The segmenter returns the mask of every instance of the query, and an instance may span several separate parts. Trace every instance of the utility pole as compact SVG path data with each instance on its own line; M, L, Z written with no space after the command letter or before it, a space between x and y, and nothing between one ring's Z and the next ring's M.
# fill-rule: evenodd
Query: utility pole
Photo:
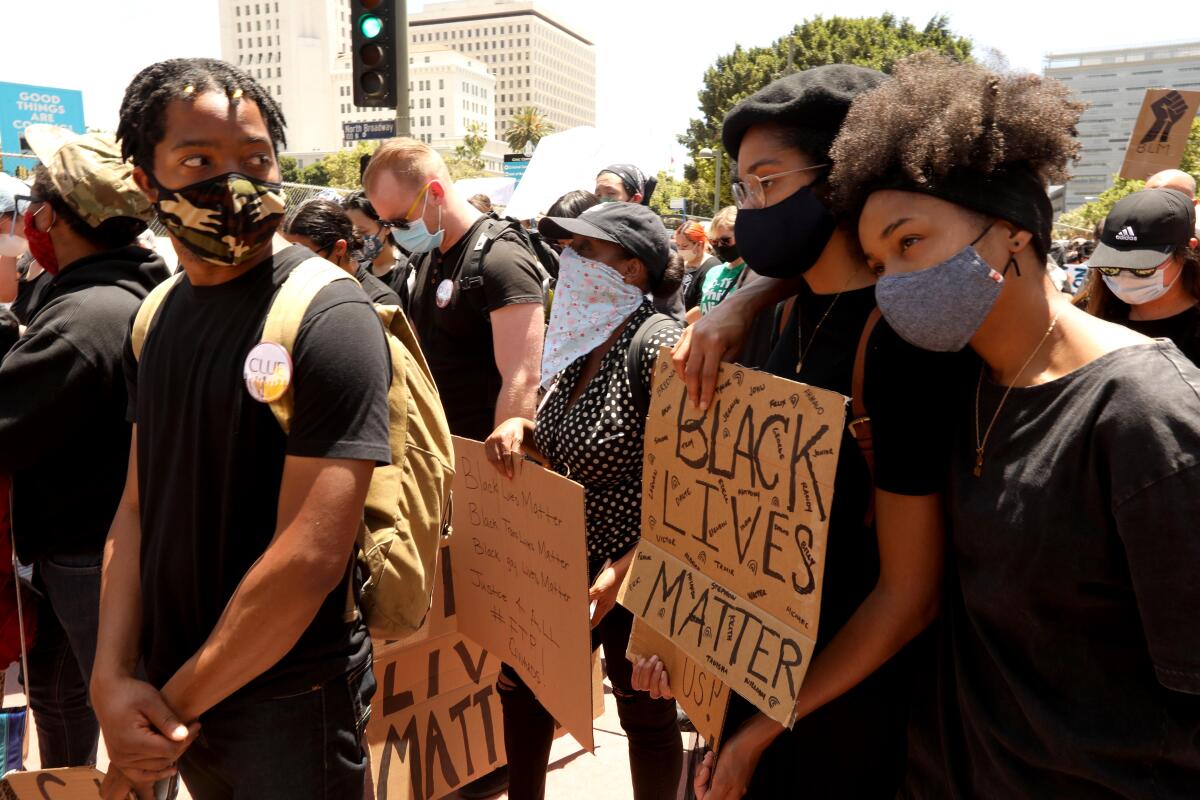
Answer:
M396 0L394 39L394 48L396 60L397 91L395 128L397 137L411 137L411 123L409 89L409 40L407 0Z

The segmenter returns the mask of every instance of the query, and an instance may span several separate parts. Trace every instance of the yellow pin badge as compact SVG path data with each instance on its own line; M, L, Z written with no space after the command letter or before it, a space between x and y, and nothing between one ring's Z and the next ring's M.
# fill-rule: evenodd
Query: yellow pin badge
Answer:
M290 385L293 371L291 359L285 348L274 342L263 341L258 343L248 354L244 363L243 374L247 390L251 397L262 403L270 403L282 397Z

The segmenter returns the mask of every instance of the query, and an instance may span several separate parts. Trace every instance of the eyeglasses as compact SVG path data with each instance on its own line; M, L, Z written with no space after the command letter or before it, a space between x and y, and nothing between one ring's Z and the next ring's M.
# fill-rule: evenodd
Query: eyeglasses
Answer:
M753 174L748 174L733 182L732 191L736 207L740 209L760 209L766 206L765 194L766 184L778 178L788 175L828 167L830 164L819 164L812 166L794 169L760 177Z
M414 221L411 217L432 183L432 181L422 188L405 214L403 218L391 219L379 219L380 224L386 228L393 228L401 230L407 230Z

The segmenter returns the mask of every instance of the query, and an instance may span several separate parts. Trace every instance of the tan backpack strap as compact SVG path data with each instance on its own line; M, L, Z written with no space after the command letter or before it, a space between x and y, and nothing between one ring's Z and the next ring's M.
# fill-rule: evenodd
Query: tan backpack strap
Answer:
M323 258L314 256L294 268L278 291L271 304L265 323L261 341L279 344L293 357L295 343L298 336L303 318L310 304L319 292L334 281L345 279L356 280L350 274ZM294 405L294 386L296 378L293 365L292 381L285 392L269 406L285 434L289 432Z
M131 342L134 358L139 361L145 341L158 310L168 294L177 284L184 274L181 270L176 272L155 287L142 302L135 317L131 334Z
M858 445L866 462L873 485L875 473L875 465L871 419L867 412L864 397L865 373L865 363L869 341L874 330L881 317L879 309L875 307L869 315L862 331L856 352L852 376L851 399L851 419L848 426ZM866 524L872 524L874 519L873 488L866 516Z

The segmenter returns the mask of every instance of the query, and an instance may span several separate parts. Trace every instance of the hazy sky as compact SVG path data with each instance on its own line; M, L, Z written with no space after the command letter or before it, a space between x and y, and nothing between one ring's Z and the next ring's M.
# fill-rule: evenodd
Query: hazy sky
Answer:
M649 141L662 142L663 164L643 168L665 167L668 157L682 153L673 140L697 112L696 97L705 70L716 57L740 43L745 47L769 44L801 20L818 15L869 16L889 11L922 26L935 14L947 13L954 32L972 38L978 51L991 47L1003 53L1013 67L1040 72L1045 53L1200 39L1200 4L1168 0L1131 13L1109 2L1010 0L1004 4L928 2L924 0L844 0L824 6L773 0L694 0L685 3L653 0L541 0L547 8L575 22L597 44L597 121L600 128L637 126ZM0 61L0 80L83 90L87 125L114 129L120 100L127 82L143 66L171 56L220 56L216 0L57 0L45 4L3 0L0 23L6 34ZM419 11L426 3L413 1L408 8Z

